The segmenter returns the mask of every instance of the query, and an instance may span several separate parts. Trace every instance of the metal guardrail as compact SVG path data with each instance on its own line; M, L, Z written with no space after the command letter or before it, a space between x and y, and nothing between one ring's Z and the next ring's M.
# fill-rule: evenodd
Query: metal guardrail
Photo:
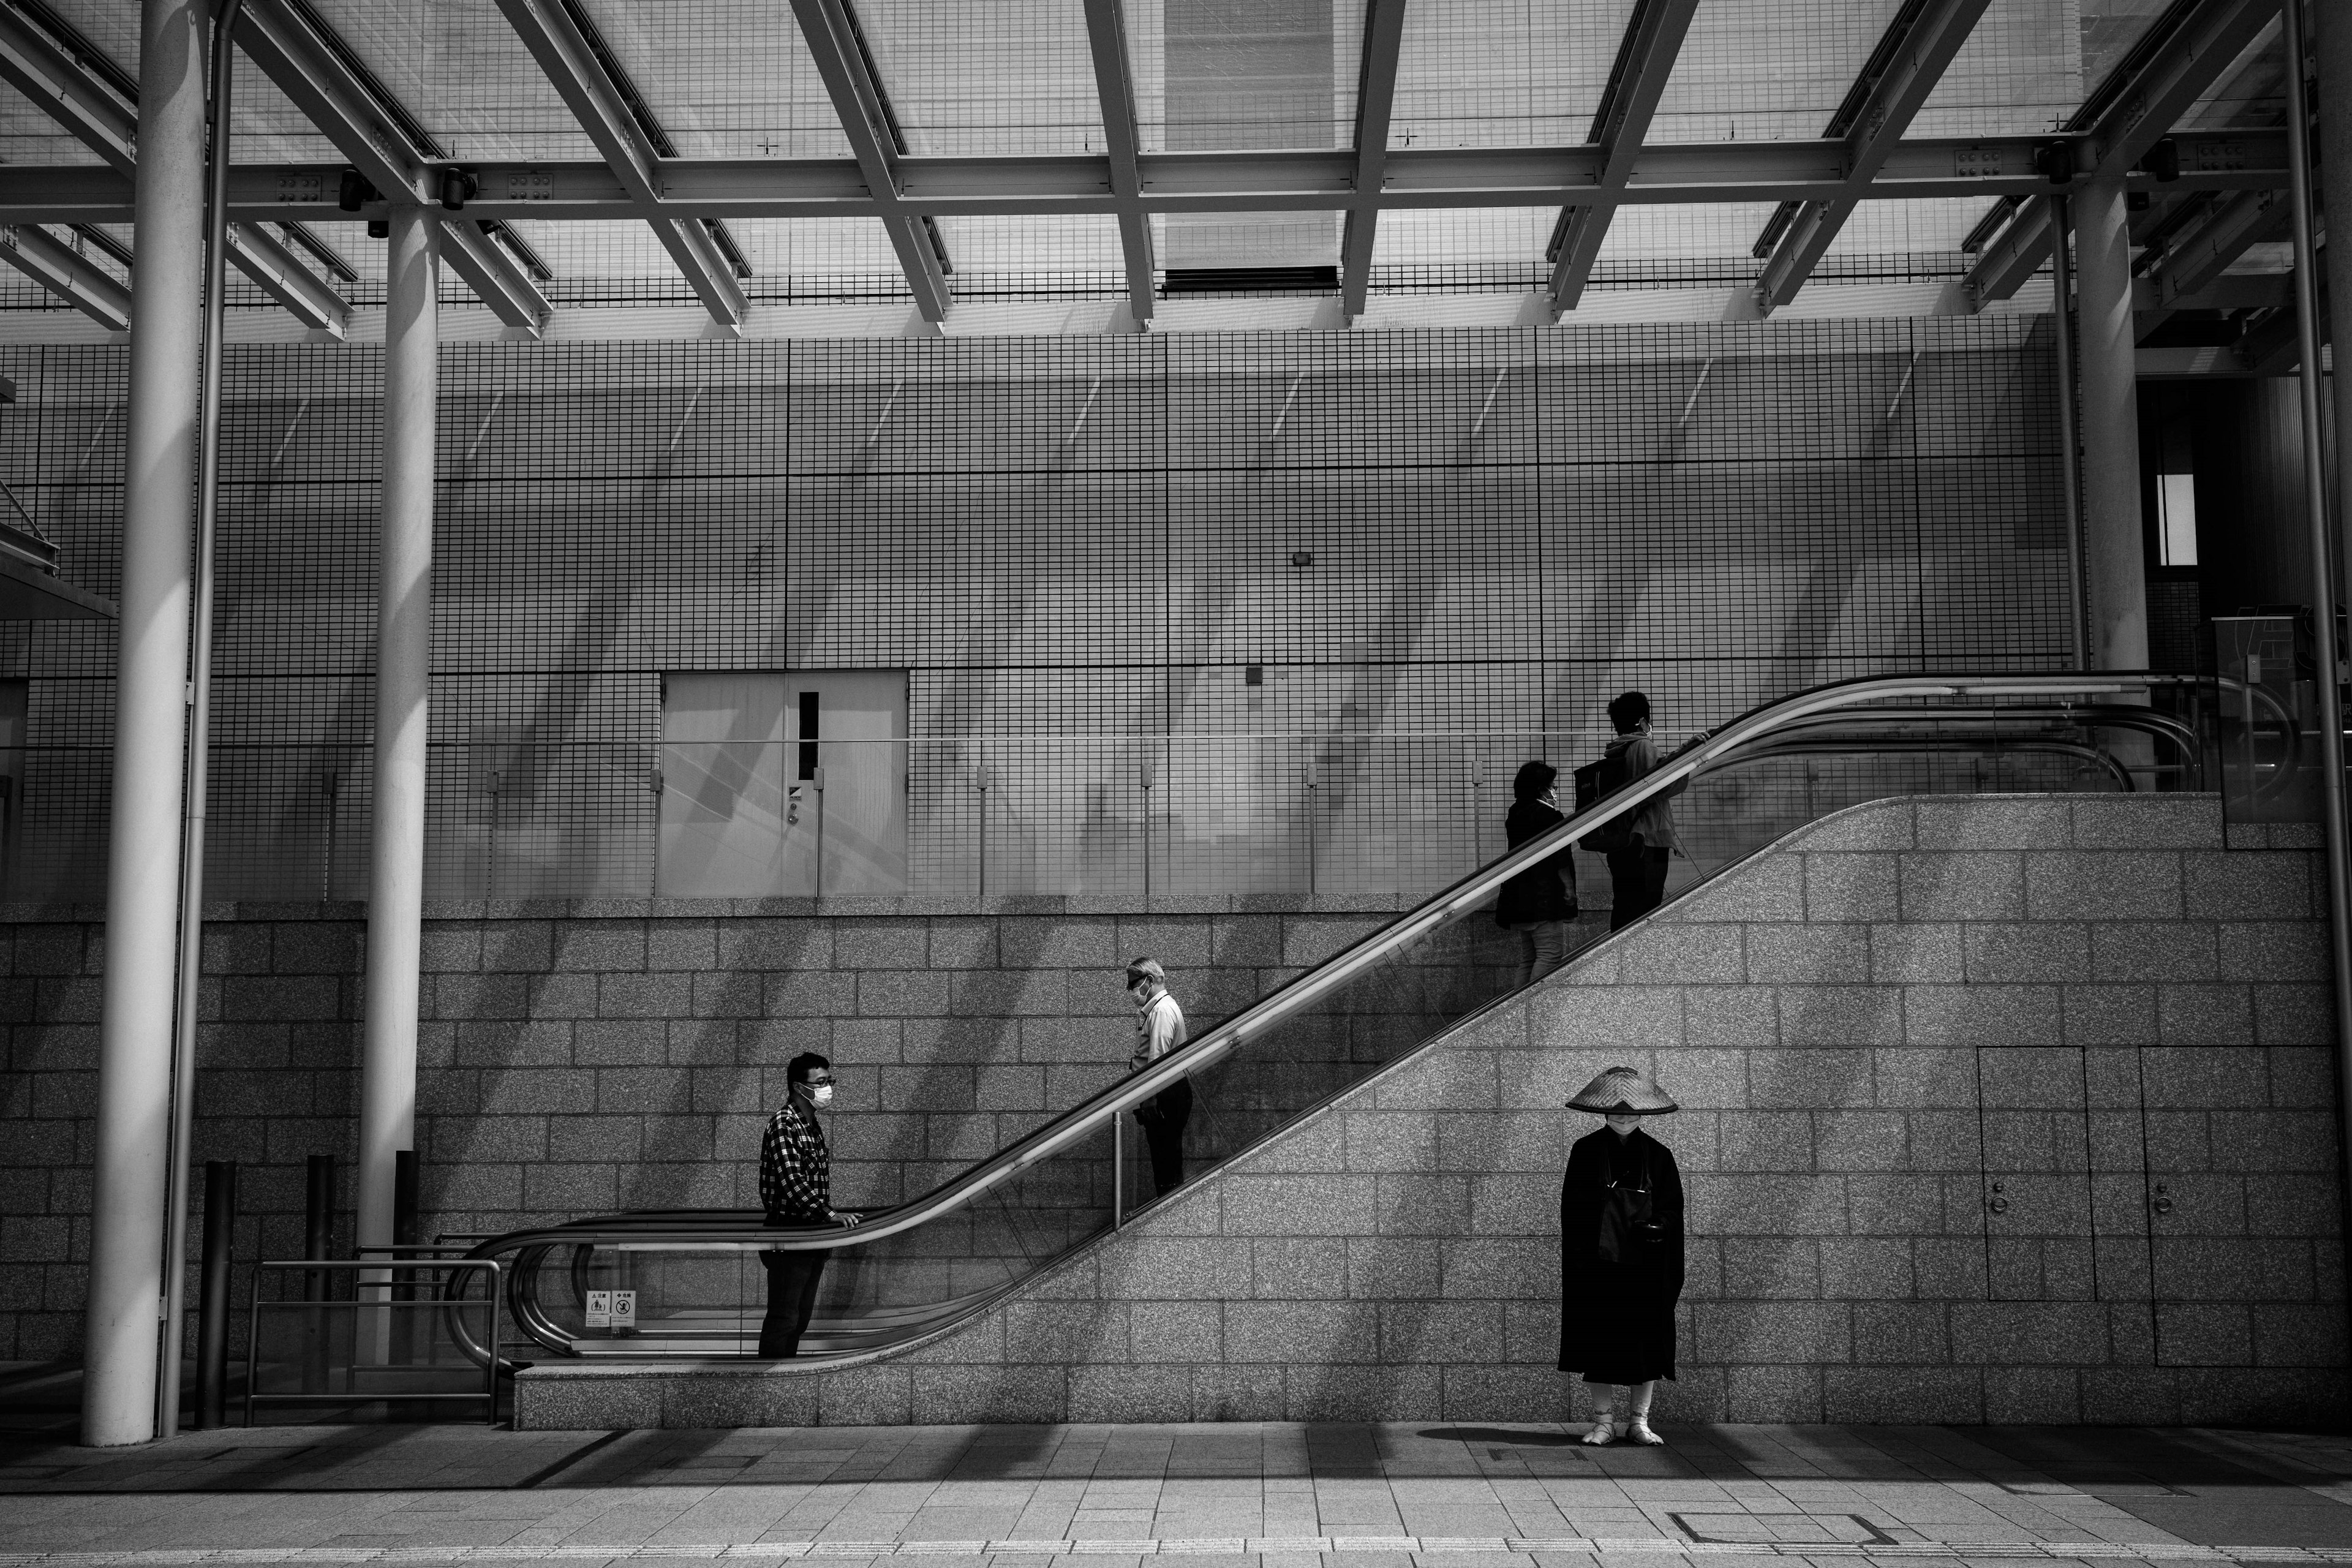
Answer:
M482 1404L485 1422L497 1422L499 1373L505 1366L500 1306L506 1265L496 1258L447 1256L459 1249L436 1247L362 1247L367 1256L344 1259L260 1260L253 1268L244 1410L246 1426L252 1426L257 1405L348 1406L359 1403ZM304 1314L309 1334L320 1340L330 1313L351 1313L355 1352L364 1313L384 1313L385 1360L362 1365L354 1355L342 1389L261 1392L261 1328L265 1310ZM403 1339L413 1348L415 1317L444 1313L449 1342L466 1361L480 1369L484 1384L478 1392L389 1387L391 1375L425 1370L415 1362L391 1360ZM263 1300L263 1277L320 1272L360 1274L350 1300ZM486 1295L468 1298L449 1293L460 1276L488 1276ZM487 1342L469 1332L459 1316L465 1310L481 1311L488 1319ZM320 1359L306 1371L305 1382L331 1382L334 1372ZM374 1388L354 1387L362 1371L384 1373ZM438 1272L446 1278L429 1282L399 1277ZM362 1299L361 1291L384 1291L380 1299Z

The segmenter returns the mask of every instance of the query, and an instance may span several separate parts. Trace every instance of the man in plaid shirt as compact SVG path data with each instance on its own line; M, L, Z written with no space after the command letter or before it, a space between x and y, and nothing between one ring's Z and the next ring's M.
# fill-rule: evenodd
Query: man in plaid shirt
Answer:
M760 1182L761 1200L769 1226L857 1225L859 1215L835 1210L830 1204L828 1147L815 1110L830 1104L835 1089L828 1058L814 1053L796 1055L788 1065L788 1100L771 1120L762 1141ZM765 1250L759 1254L768 1279L768 1302L757 1352L761 1359L793 1358L812 1316L820 1278L829 1253L824 1249Z

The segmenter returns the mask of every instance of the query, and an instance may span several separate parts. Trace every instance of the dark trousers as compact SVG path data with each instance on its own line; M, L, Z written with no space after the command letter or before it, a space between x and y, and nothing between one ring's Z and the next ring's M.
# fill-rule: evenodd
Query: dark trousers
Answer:
M1156 1193L1163 1195L1180 1185L1183 1179L1183 1136L1192 1105L1192 1094L1188 1082L1181 1081L1137 1107L1137 1118L1146 1134Z
M815 1303L819 1281L829 1255L825 1249L762 1251L759 1255L768 1280L768 1302L759 1338L758 1357L764 1360L788 1359L796 1356L800 1341L810 1321Z
M1667 848L1648 847L1636 836L1633 847L1611 852L1605 857L1612 885L1612 907L1610 930L1614 932L1661 904L1669 866L1670 852Z

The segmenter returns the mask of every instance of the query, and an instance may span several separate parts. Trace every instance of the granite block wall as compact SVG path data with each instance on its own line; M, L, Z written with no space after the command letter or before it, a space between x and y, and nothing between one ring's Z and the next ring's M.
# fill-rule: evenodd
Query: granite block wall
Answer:
M1388 918L1380 910L1342 904L1277 913L1211 899L1146 915L1088 912L1059 899L835 904L655 901L436 906L425 929L418 1129L425 1232L490 1232L633 1206L756 1207L757 1141L798 1050L828 1054L843 1086L833 1124L836 1197L846 1205L895 1202L1003 1144L1125 1071L1133 1032L1120 968L1138 952L1160 955L1195 1022L1212 1022ZM364 911L354 906L218 906L206 926L195 1158L241 1161L239 1258L300 1256L306 1157L331 1153L343 1163L337 1246L349 1246ZM83 1308L103 923L98 910L21 911L0 936L0 1359L52 1359L77 1353Z
M1676 1150L1691 1196L1690 1283L1679 1314L1680 1375L1659 1397L1664 1421L2315 1423L2337 1419L2347 1389L2342 1235L2319 858L2281 831L2227 845L2214 799L2175 795L1887 800L1826 818L1331 1104L1327 1110L1081 1251L950 1334L898 1356L830 1373L714 1365L652 1371L541 1364L519 1382L518 1417L530 1426L1075 1420L1550 1419L1581 1412L1558 1354L1557 1183L1570 1142L1597 1123L1559 1103L1601 1067L1629 1060L1656 1074L1685 1108L1656 1130Z

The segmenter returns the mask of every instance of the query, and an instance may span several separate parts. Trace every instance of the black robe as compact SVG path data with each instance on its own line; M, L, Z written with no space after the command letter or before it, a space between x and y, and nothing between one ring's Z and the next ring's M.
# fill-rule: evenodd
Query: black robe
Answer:
M1675 1376L1675 1307L1685 1281L1684 1193L1671 1151L1639 1129L1622 1138L1605 1126L1573 1145L1561 1189L1562 1315L1560 1370L1582 1373L1586 1383L1630 1384ZM1611 1179L1633 1187L1642 1186L1644 1163L1652 1196L1652 1217L1664 1232L1658 1241L1637 1245L1630 1260L1606 1262L1600 1254L1600 1230Z

